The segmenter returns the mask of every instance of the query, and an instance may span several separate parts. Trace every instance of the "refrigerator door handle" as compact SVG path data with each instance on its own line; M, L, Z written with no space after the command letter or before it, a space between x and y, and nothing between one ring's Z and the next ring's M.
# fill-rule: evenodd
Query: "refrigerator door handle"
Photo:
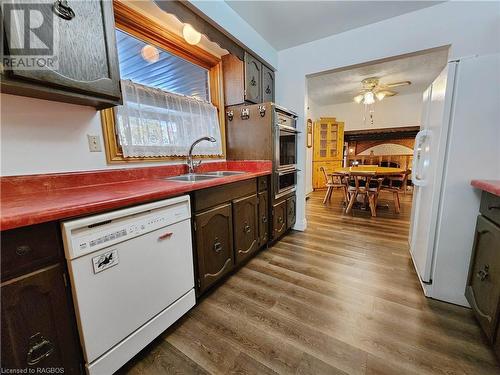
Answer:
M415 140L415 144L414 151L413 160L412 183L416 186L425 186L427 182L426 177L426 170L429 166L430 161L429 158L429 141L431 137L432 132L428 129L423 129L417 133Z

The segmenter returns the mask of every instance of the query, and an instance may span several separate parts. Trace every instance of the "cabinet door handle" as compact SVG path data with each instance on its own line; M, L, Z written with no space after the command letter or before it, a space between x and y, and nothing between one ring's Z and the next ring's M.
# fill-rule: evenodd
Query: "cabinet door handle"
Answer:
M481 280L479 281L484 281L489 275L489 265L485 265L477 272L477 277Z
M271 90L269 85L268 85L265 91L266 94L271 94Z
M251 228L247 223L244 227L244 229L243 229L245 233L249 233L251 232Z
M279 224L283 223L283 218L282 217L278 217L278 223L281 223Z
M489 205L488 210L495 210L493 209L499 210L500 208L500 206L490 206Z
M256 86L256 81L254 76L252 76L252 78L250 82L251 87L252 86Z
M262 222L265 223L267 223L268 220L266 216L263 216L262 218Z
M30 246L26 245L21 245L16 248L16 254L20 256L23 256L28 254L32 252L32 250Z
M75 14L71 7L67 4L67 0L56 0L53 5L52 8L54 13L61 18L65 20L70 20L74 18Z
M54 350L54 345L39 332L34 335L30 337L30 347L27 353L27 361L28 365L34 365L38 363L44 359L52 354Z
M216 243L215 241L213 248L216 253L220 253L222 250L222 245L218 240Z

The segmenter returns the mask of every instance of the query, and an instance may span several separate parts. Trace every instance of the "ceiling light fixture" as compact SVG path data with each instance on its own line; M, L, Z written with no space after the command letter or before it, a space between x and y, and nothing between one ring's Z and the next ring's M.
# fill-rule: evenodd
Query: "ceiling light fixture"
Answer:
M371 91L367 91L369 92L364 93L364 98L363 102L364 104L369 105L375 103L374 93Z
M187 43L192 44L190 45L195 45L199 43L201 39L201 33L200 33L189 24L185 24L183 28L183 36Z
M376 98L380 101L384 99L386 95L386 93L382 91L383 92L378 92L375 94Z

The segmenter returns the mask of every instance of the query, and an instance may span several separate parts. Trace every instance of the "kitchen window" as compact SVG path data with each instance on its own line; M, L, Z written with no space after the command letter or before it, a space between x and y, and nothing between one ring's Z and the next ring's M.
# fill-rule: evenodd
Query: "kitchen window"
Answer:
M225 141L220 59L198 47L187 44L183 39L119 2L115 2L116 37L122 83L123 105L101 112L108 162L151 161L176 159L184 157L193 141L203 136L213 136L218 142L206 142L197 147L197 156L208 158L223 158Z

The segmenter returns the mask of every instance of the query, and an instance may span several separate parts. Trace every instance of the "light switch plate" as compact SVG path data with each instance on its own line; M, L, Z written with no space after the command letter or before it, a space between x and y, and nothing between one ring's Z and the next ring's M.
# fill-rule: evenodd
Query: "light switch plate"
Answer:
M87 135L89 148L90 153L91 152L101 152L102 150L101 146L100 137L97 135Z

